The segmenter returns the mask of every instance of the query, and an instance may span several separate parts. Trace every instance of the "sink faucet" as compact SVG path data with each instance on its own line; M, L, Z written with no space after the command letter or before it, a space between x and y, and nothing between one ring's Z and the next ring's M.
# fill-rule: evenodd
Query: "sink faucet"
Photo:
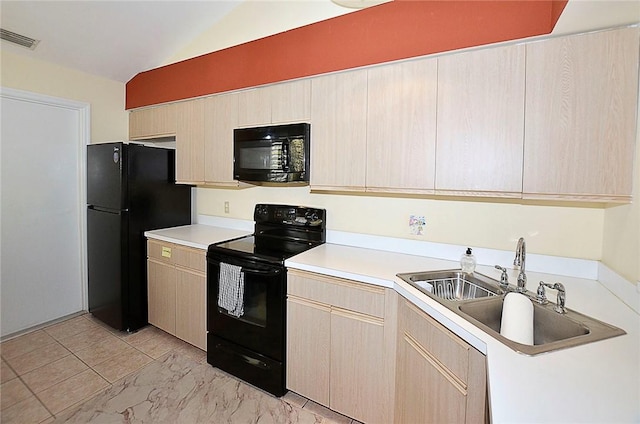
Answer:
M517 292L522 293L526 292L526 286L527 278L525 272L526 248L526 243L524 238L520 237L518 241L516 249L515 256L513 263L514 266L519 266L519 272L517 278Z
M539 287L543 289L538 291L542 293L542 297L546 299L544 296L544 286L557 290L557 297L556 306L554 307L554 311L561 314L566 314L565 302L566 304L566 290L563 284L559 282L553 284L545 283L541 281Z

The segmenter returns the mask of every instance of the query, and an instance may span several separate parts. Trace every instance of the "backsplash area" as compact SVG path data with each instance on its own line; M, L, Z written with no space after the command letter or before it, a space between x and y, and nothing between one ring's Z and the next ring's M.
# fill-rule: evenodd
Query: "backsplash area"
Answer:
M528 253L591 260L601 260L604 217L604 210L598 208L528 205L509 203L493 203L476 200L462 201L447 200L311 193L309 187L254 187L241 190L197 188L197 214L253 221L253 210L256 203L275 203L314 206L326 209L328 213L327 224L329 230L414 240L510 251L514 250L519 237L524 237L527 242ZM410 219L411 215L424 217L425 224L419 234L412 234ZM229 212L225 213L225 202L229 203Z

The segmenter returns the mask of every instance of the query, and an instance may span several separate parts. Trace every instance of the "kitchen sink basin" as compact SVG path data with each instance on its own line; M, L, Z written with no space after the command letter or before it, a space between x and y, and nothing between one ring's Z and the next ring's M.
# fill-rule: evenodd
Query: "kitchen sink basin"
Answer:
M561 314L553 310L554 304L550 303L543 305L533 302L534 310L533 324L534 328L534 345L528 345L515 342L501 335L500 333L504 296L457 305L458 314L511 348L525 354L532 355L589 343L625 334L624 330L571 310L567 309L566 314Z
M535 294L529 292L525 293L532 301L534 308L534 345L527 345L513 341L500 334L503 304L506 292L500 289L498 281L479 273L466 274L459 270L435 271L397 274L397 276L512 349L523 354L534 355L589 343L625 334L624 330L569 309L563 314L556 312L553 303L540 304L535 301Z
M445 270L441 271L397 274L397 276L431 297L435 297L449 301L459 301L489 297L501 294L497 281L490 278L479 273L467 274L459 270Z

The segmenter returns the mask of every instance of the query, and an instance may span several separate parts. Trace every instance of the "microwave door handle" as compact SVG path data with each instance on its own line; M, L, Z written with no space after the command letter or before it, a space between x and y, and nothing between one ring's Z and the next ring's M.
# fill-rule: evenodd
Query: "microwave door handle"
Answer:
M287 141L283 141L282 143L281 156L281 169L284 171L288 171L289 167L289 142Z

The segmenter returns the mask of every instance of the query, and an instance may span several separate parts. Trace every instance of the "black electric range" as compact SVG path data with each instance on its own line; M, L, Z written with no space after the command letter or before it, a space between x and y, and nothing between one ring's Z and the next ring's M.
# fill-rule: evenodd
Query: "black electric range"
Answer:
M207 254L207 328L208 332L207 355L209 363L277 396L282 396L286 391L285 373L286 271L284 264L286 259L324 243L326 238L326 211L322 209L287 205L257 204L254 211L254 234L210 245Z

